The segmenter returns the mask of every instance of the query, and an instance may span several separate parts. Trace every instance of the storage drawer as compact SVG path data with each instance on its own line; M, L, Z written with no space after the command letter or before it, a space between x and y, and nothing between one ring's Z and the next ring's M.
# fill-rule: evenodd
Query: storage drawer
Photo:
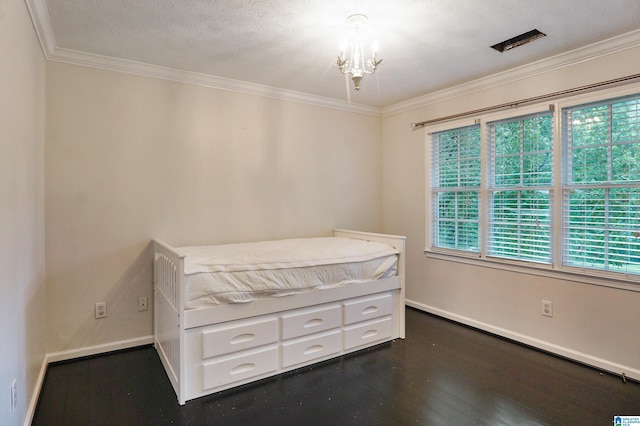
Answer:
M276 345L267 348L246 353L241 353L234 356L203 363L203 390L210 389L254 377L274 371L278 369L278 349Z
M349 301L344 303L344 324L350 324L388 315L392 313L393 298L391 294L385 294L377 296L364 298Z
M282 343L282 367L284 368L321 358L341 351L341 330L337 329L311 337L301 338L288 342Z
M386 317L350 326L344 328L344 346L345 350L351 349L378 341L382 341L388 339L392 336L392 317Z
M236 321L226 325L216 326L208 328L202 332L203 359L256 347L276 342L278 339L278 319L274 315L263 319L250 321Z
M317 308L300 310L282 315L282 338L284 340L311 334L339 327L341 326L341 306L336 304Z

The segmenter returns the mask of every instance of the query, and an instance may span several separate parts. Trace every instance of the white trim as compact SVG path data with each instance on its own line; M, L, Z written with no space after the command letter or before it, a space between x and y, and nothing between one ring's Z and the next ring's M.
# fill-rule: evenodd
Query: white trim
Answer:
M47 356L45 356L42 363L39 374L37 378L35 386L32 394L30 400L24 422L24 426L30 426L33 420L35 413L36 408L46 374L49 362L48 361Z
M567 67L629 49L640 47L640 30L634 31L515 68L461 84L382 108L297 92L198 73L163 67L57 47L55 38L45 0L25 0L28 9L45 57L48 60L116 71L227 90L263 96L381 117L392 115L473 93L558 69Z
M549 265L525 261L510 261L505 259L490 257L485 257L481 258L479 254L472 252L456 254L424 249L425 257L430 258L495 269L568 281L614 288L621 290L640 292L640 277L633 276L633 280L620 279L610 275L601 274L597 275L598 270L579 270L578 268L554 269Z
M432 182L432 136L428 131L424 131L424 157L425 165L424 169L425 173L424 181L425 185L425 190L424 205L426 218L425 225L424 234L426 246L431 246L433 241L433 217L434 211L433 207Z
M606 89L602 89L572 96L556 100L556 110L560 115L564 109L574 107L585 104L613 99L630 95L634 95L640 92L640 82L633 83L627 83L614 87Z
M25 0L28 9L44 55L47 60L114 71L184 83L284 100L379 117L382 115L382 108L374 106L360 104L268 86L231 79L155 65L58 47L55 38L45 0Z
M471 117L467 117L448 121L444 122L436 123L429 125L425 125L423 128L428 138L431 134L458 128L467 127L479 124L481 120L478 118L484 115L478 114L477 116ZM430 142L430 139L426 140Z
M536 114L543 114L548 113L555 114L551 107L551 104L556 105L552 102L541 101L534 104L528 105L517 106L507 110L498 111L486 113L479 115L478 118L482 123L487 124L510 119L516 119L520 117L528 116Z
M423 304L406 298L406 305L468 326L530 346L570 359L574 361L604 370L613 374L620 375L624 373L626 377L636 380L640 380L640 370L604 359L600 358L542 340L476 320L428 305Z
M47 59L52 61L84 66L166 80L230 91L307 104L317 106L369 115L378 117L382 116L382 109L378 107L353 103L325 97L242 81L189 71L148 64L140 62L62 48L56 48Z
M383 108L382 113L384 117L424 107L447 100L469 95L473 93L552 71L610 55L622 51L640 47L640 29L583 47L498 73L462 84L451 87L389 106Z
M45 0L25 0L25 3L29 12L34 28L42 49L44 55L46 59L49 59L50 55L56 50L56 43L54 33L52 28L47 6Z
M141 337L109 343L65 351L56 352L47 354L47 362L49 363L68 360L83 357L101 354L124 349L153 344L153 335Z

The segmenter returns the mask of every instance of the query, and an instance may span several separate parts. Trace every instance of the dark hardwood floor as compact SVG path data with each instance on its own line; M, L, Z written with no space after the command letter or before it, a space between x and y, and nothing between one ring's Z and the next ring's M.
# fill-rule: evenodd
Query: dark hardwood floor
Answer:
M624 383L621 378L408 308L407 315L406 340L400 340L255 383L187 402L184 407L179 405L154 349L148 347L51 365L48 369L32 425L284 425L535 425L611 425L614 415L640 415L640 384L632 381Z

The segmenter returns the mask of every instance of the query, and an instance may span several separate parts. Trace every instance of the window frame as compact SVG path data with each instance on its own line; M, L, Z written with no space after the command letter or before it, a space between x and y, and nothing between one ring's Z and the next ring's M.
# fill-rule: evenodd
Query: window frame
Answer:
M617 190L630 189L637 189L640 183L634 180L629 183L610 181L613 172L610 162L613 158L612 151L623 144L614 140L610 132L607 137L612 138L604 146L607 151L607 177L605 181L594 183L584 183L568 177L572 175L570 168L573 164L568 155L563 160L564 185L562 198L563 202L563 228L570 228L569 216L570 212L566 205L568 201L568 192L575 191L601 190L606 194L603 203L605 211L609 210L611 202L615 200L610 193ZM613 131L610 105L625 102L625 96L640 104L640 92L634 92L618 96L613 96L574 105L570 107L563 107L562 114L563 119L570 110L601 106L607 106L607 122L608 132ZM571 241L566 232L562 235L563 243L563 265L565 269L579 272L584 271L594 271L605 275L612 274L627 277L631 281L638 281L637 277L640 273L632 273L621 270L612 270L608 268L591 268L578 266L579 262L571 264L568 259L564 259L569 249L568 246ZM615 221L608 215L601 227L604 233L615 232L616 227L610 224ZM563 150L569 151L570 140L563 137ZM604 242L610 248L615 247L615 240L607 238ZM615 257L615 253L607 250L605 257L610 261L609 257ZM573 150L589 149L582 146L574 146ZM567 123L563 122L563 133L565 133ZM640 146L640 142L633 142L632 146Z
M487 253L487 257L502 259L520 260L524 262L531 262L549 265L553 263L553 248L554 230L553 223L554 189L553 185L555 181L553 173L556 159L554 149L556 137L553 124L554 114L553 108L548 107L544 110L538 108L536 112L511 116L507 119L493 120L487 120L485 126L487 149L488 153L486 159L488 168L486 173L487 189L486 243L484 247ZM492 126L513 122L522 122L536 117L549 116L551 121L552 130L551 149L551 160L552 164L551 177L551 182L547 184L526 185L521 182L517 185L498 185L495 181L496 177L494 168L496 158L500 158L494 153L495 148L491 130ZM495 194L506 191L517 191L519 200L522 193L536 190L548 190L549 218L548 230L549 236L549 252L548 261L528 259L520 259L516 257L498 254L494 250L493 241L495 237L493 231L496 225L495 218L490 210L494 205ZM533 153L520 150L515 154L510 155L519 157L521 164L525 155ZM519 219L516 224L519 228L526 227L526 221ZM520 170L520 180L525 177L524 171ZM522 248L519 243L517 247L519 252Z
M565 166L562 118L564 109L594 102L606 101L625 96L640 94L640 82L625 85L567 97L548 102L541 102L506 110L491 112L469 117L447 121L424 127L425 147L425 242L424 254L428 258L441 259L474 265L583 283L611 287L640 292L640 274L628 274L563 265L564 219L563 215L564 201ZM543 112L552 110L553 154L552 191L550 211L551 217L550 224L551 240L550 244L551 260L550 264L495 257L487 255L487 239L490 195L489 180L489 149L487 123ZM480 129L481 171L482 175L479 199L479 253L433 247L433 228L432 177L431 134L467 126L479 123Z
M431 133L437 133L443 131L472 126L478 124L476 119L463 119L431 126L427 127L428 130L425 135L428 141L425 147L425 163L427 166L425 175L426 185L425 210L427 221L425 240L428 247L425 248L425 252L447 254L454 256L478 257L478 253L472 252L463 252L451 249L433 247L434 235L433 230L434 222L433 217L434 213L432 193L432 177L431 168L432 154ZM480 231L478 244L481 248L483 243L482 236L482 232ZM482 209L483 201L479 196L479 212ZM481 180L480 194L482 196L483 190L484 180ZM481 162L481 174L484 174L484 162ZM485 155L481 141L481 158ZM451 126L452 122L457 125ZM482 132L480 136L482 139Z
M433 247L439 250L450 250L454 252L460 251L459 249L443 247L442 245L436 245L436 239L437 232L434 231L436 226L441 223L440 217L436 212L436 204L438 204L438 198L437 194L455 193L456 200L458 199L458 195L462 193L481 193L480 185L473 185L465 186L459 184L460 176L458 173L458 185L454 186L444 185L430 186L431 203L430 208L432 212L432 226L431 230L432 242ZM468 129L477 127L477 136L481 139L480 126L476 123L472 123L465 126L458 127L453 131ZM461 223L465 222L465 220L459 219L457 214L458 208L457 204L454 208L456 215L455 219L452 221L456 227ZM482 152L479 152L477 157L482 167ZM429 154L433 155L435 148L433 142L430 147L431 149ZM430 170L428 179L432 179L434 175L434 170ZM467 250L463 252L473 253L477 253L477 251ZM480 201L478 196L478 204L477 209L479 212L480 206ZM480 236L478 236L478 247L480 247ZM442 133L442 132L435 131L431 134ZM457 159L462 159L459 154ZM439 165L445 164L442 161ZM482 169L480 173L482 176Z

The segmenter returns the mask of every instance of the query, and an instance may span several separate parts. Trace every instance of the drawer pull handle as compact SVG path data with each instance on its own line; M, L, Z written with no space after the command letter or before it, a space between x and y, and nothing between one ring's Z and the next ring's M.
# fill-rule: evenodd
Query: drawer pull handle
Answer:
M231 374L238 374L245 373L254 369L255 369L256 365L253 363L246 363L235 367L231 370Z
M370 306L363 309L362 312L363 315L367 315L372 314L378 311L378 307L376 306Z
M305 328L313 327L322 325L324 321L323 319L319 318L314 318L316 319L312 319L305 322L304 327Z
M304 354L304 355L308 355L314 353L319 352L323 350L323 345L315 345L305 349Z
M378 334L378 330L370 330L362 334L362 339L369 339L377 335Z
M236 344L248 342L254 340L256 338L255 334L251 333L245 333L247 334L242 334L235 337L231 339L230 343L232 344Z

